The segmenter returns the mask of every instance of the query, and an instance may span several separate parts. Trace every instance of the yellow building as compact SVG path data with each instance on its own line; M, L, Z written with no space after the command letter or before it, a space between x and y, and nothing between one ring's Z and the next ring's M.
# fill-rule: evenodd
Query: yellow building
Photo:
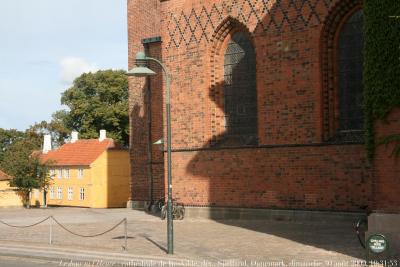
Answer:
M0 169L0 207L19 207L23 206L23 204L22 199L14 187L10 187L9 182L10 184L11 177L6 174L2 171Z
M62 146L56 150L47 149L49 141L45 139L44 149L41 160L50 162L52 167L50 171L51 182L46 194L47 205L72 206L99 208L125 207L129 196L129 150L118 147L113 140L105 137L104 131L102 137L98 139L78 140L76 134L72 141ZM32 204L43 205L43 192L34 188L31 197Z

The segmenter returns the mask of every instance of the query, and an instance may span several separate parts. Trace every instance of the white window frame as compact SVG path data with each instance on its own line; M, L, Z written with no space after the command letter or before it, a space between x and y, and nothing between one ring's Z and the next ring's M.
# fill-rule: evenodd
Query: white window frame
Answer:
M54 187L50 187L50 199L54 199L55 197L55 192Z
M85 200L85 188L81 187L80 189L80 193L79 198L81 201Z
M62 168L58 168L57 171L57 178L61 179L62 178L62 174L63 174Z
M70 169L68 168L64 168L63 171L63 178L68 179L70 178Z
M68 191L67 198L69 200L73 200L73 188L72 187L68 187Z
M78 168L77 173L77 177L78 179L82 179L84 176L84 169L82 168Z
M51 168L49 174L50 178L53 179L55 178L55 169Z
M62 187L57 187L57 199L62 200Z
M39 196L39 189L36 189L35 187L34 192L34 197L37 199Z

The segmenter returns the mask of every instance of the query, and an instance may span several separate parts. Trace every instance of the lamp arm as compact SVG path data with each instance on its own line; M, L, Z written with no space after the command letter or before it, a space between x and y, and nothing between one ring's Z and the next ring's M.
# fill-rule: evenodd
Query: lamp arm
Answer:
M159 60L155 58L150 57L146 57L146 60L155 62L159 65L160 65L165 75L166 79L167 90L166 95L167 93L166 100L166 104L170 104L170 92L171 78L167 69L165 65Z

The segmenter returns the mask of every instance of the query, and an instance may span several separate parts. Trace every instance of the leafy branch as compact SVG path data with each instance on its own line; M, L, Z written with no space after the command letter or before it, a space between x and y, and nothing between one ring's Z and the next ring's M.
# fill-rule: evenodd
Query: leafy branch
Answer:
M386 147L391 144L394 144L393 150L392 151L391 156L400 156L400 134L393 134L380 138L379 142L378 140L378 145L385 145Z

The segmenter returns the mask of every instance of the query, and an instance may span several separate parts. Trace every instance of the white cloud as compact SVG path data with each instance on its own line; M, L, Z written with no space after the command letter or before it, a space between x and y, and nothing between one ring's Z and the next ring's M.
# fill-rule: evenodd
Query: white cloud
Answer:
M90 72L94 72L98 70L98 68L96 64L87 62L85 59L77 57L64 57L60 62L61 74L61 78L64 83L68 84L72 84L73 80L79 76L83 73Z

